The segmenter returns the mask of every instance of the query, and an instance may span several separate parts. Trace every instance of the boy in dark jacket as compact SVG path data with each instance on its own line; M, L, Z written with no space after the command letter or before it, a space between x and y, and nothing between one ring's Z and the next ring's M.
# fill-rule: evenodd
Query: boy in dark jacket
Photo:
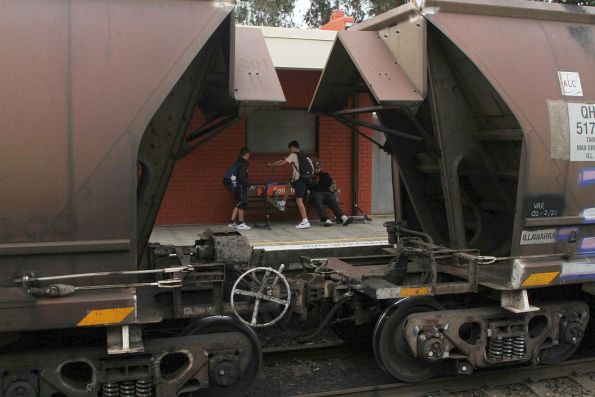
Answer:
M244 222L244 214L246 209L248 197L248 190L250 186L248 179L248 172L250 152L247 147L242 147L239 153L239 156L236 161L237 167L237 187L234 192L235 205L232 212L231 221L228 226L241 230L247 230L252 228ZM236 216L238 220L236 223Z

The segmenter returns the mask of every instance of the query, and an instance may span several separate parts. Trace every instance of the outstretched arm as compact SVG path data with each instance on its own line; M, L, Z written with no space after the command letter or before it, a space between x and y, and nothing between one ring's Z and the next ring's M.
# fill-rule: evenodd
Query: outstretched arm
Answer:
M284 159L283 160L279 160L271 163L272 162L267 163L267 166L271 167L275 167L284 165L290 163Z

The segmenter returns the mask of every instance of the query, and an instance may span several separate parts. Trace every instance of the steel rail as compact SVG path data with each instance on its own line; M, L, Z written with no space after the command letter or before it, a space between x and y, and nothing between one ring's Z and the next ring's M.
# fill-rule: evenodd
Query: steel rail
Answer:
M484 387L489 388L500 386L523 383L531 384L543 380L565 377L571 377L571 379L584 374L595 372L595 357L567 361L554 365L542 365L483 370L467 376L462 375L433 379L420 383L398 383L354 388L309 394L297 395L293 397L344 397L348 396L367 397L391 397L395 396L404 397L424 396L432 392L459 392L468 391Z
M319 359L324 359L329 357L329 353L336 353L343 348L349 349L349 345L342 341L335 341L337 342L317 343L313 344L311 343L289 346L263 348L263 356L265 364L286 361L292 361L296 359L308 359L312 360Z

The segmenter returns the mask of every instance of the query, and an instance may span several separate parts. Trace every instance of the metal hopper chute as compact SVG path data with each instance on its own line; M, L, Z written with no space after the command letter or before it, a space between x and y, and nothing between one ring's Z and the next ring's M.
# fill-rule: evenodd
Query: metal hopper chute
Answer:
M276 106L285 99L260 31L235 30L234 2L205 0L172 0L72 1L8 0L0 4L0 45L4 58L0 84L0 129L4 144L0 154L0 178L3 188L0 198L0 265L4 270L0 279L0 286L10 286L27 273L46 276L131 270L136 270L144 251L175 163L185 143L198 136L187 129L198 107L207 123L198 135L206 139L238 119L243 111L265 106ZM253 47L250 54L264 65L249 63L248 74L237 70L248 48L236 48L234 44ZM23 328L38 326L33 315L20 323ZM56 326L71 326L64 318L56 318Z
M425 20L417 15L414 7L407 4L405 13L399 14L402 19L416 18L418 22L413 28L404 30L394 43L387 42L385 32L375 30L365 31L357 29L358 25L347 31L339 31L318 85L316 93L310 106L310 112L326 112L337 111L345 108L350 95L359 92L369 92L378 106L399 106L416 105L421 103L426 93L425 65L426 61L425 41L426 29Z
M26 269L43 275L131 269L136 267L138 241L146 241L155 213L148 207L160 203L152 186L164 186L170 171L165 161L153 168L153 159L176 150L185 130L212 63L212 55L228 33L234 4L230 2L171 0L151 1L57 1L10 0L0 3L0 45L4 58L0 80L0 129L4 143L0 156L0 177L3 187L0 201L0 265L4 270L0 285L8 285ZM146 160L147 195L139 199L137 216L137 159ZM156 138L141 149L146 134Z
M198 106L204 117L204 123L194 130L188 133L179 152L179 156L183 157L250 113L262 109L276 108L286 101L280 82L260 28L240 26L231 26L230 40L226 44L226 50L220 52L217 62L217 73L212 73L212 77L205 85L205 93L199 100Z
M421 103L423 99L421 94L396 61L390 50L376 32L364 31L343 31L338 33L337 38L320 81L316 95L313 100L310 110L315 112L320 111L338 110L345 107L349 94L354 92L369 91L377 103L382 106L408 105Z
M457 248L478 248L484 253L499 255L521 255L580 250L572 245L592 236L593 195L588 189L595 153L595 146L589 146L589 137L578 132L591 124L590 111L595 102L595 76L592 72L595 65L595 13L592 8L521 1L429 0L399 7L339 34L313 100L310 110L338 117L374 110L380 123L378 129L387 133L386 148L393 152L399 173L394 178L397 217L430 234L435 240ZM376 83L362 64L362 60L386 59L387 49L394 62L421 96L419 103L412 107L410 86L385 83L388 93L375 92ZM363 91L369 93L374 105L366 109L350 109L349 95ZM347 37L359 35L374 38L385 46L372 45L372 40L360 47ZM353 124L363 125L361 121L347 120Z
M235 30L234 55L233 61L234 65L230 81L231 90L230 95L243 105L255 107L259 105L269 107L273 105L278 105L285 102L285 97L263 35L260 28L237 26Z
M518 168L518 189L516 193L516 214L512 236L512 251L518 254L557 252L564 249L567 241L531 241L526 238L551 229L567 234L565 228L584 237L591 236L595 231L583 215L585 211L595 206L592 196L579 182L582 171L592 165L595 160L595 150L589 148L588 138L577 130L577 124L595 122L595 114L589 119L595 100L595 12L594 8L515 1L485 1L481 2L461 1L426 1L421 11L429 22L441 33L436 34L436 44L450 52L459 52L459 60L453 60L454 73L462 75L471 64L481 73L509 108L520 126L516 130L495 125L478 125L477 136L487 141L524 140ZM581 106L586 107L585 118L580 113Z

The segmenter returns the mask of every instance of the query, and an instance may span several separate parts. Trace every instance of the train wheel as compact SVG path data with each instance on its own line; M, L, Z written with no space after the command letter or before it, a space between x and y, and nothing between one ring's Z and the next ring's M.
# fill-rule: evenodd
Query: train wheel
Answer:
M579 346L577 343L577 345L561 344L562 345L553 346L548 348L541 351L539 355L539 363L549 365L557 364L568 359L575 353Z
M191 397L234 397L243 395L252 385L258 374L262 360L262 353L257 335L251 328L228 316L214 316L202 319L190 325L182 331L182 335L193 335L232 332L241 332L245 337L244 348L236 353L240 361L234 362L227 360L217 360L216 354L211 360L209 371L209 388L192 393Z
M576 352L579 347L584 335L584 327L578 322L569 322L564 319L560 326L560 335L559 344L548 347L542 350L539 355L539 361L540 363L549 365L558 363L567 360Z
M445 362L430 363L422 359L414 357L408 344L403 334L408 314L441 310L440 304L435 299L422 297L423 298L408 298L398 301L383 312L377 322L373 334L373 347L375 357L378 363L385 372L394 377L406 382L420 382L442 374L445 369Z

